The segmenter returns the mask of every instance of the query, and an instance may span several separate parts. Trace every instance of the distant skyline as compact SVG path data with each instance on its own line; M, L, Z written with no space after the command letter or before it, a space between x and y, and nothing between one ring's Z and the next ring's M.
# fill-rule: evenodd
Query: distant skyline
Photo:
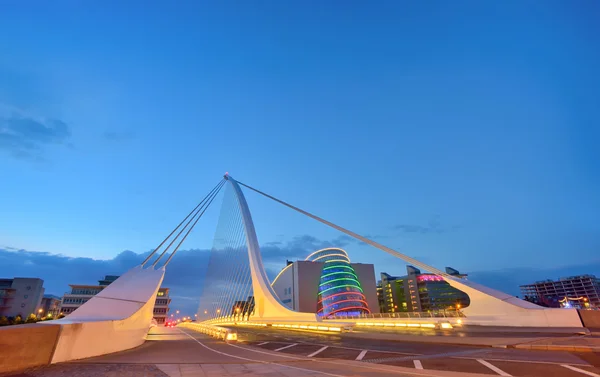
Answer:
M97 4L68 0L49 3L36 0L0 4L0 35L0 43L0 125L0 246L111 263L125 249L141 255L154 248L225 172L264 191L439 268L451 266L461 271L512 271L507 282L526 269L559 270L565 266L597 266L600 261L600 164L598 99L600 95L600 2L467 1L421 3L385 0L376 4L354 1L176 2L108 1ZM316 243L337 239L340 235L248 192L248 199L262 246L292 245L307 236ZM391 274L402 273L405 265L356 242L346 245L353 261L373 263ZM184 249L210 249L219 211L217 201L184 245ZM25 260L21 266L0 262L0 277L28 270Z

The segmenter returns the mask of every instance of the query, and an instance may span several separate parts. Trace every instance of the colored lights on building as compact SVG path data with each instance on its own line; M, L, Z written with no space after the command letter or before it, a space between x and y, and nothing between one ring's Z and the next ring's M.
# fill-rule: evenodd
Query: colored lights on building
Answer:
M367 302L362 289L361 284L354 270L350 264L350 260L347 254L344 250L336 248L328 248L312 253L305 260L324 262L324 266L321 272L318 290L317 314L323 317L327 317L335 315L346 314L352 315L370 313Z
M427 275L423 274L418 276L417 279L418 282L431 281L444 281L444 280L441 276L433 275Z

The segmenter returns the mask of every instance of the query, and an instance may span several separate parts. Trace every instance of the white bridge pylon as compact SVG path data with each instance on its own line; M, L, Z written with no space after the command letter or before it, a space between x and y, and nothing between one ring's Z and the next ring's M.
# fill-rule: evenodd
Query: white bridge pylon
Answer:
M236 199L241 211L243 226L245 231L248 254L255 304L254 315L250 320L257 319L266 319L280 321L303 321L314 322L320 319L315 313L304 313L291 310L282 303L272 288L263 265L259 244L250 212L246 200L240 187L236 181L228 176L228 180L232 186Z
M312 313L301 313L290 310L282 304L271 287L263 266L258 242L249 209L241 189L241 185L264 196L361 241L396 257L407 263L428 271L442 277L453 287L467 294L470 299L470 305L462 310L466 317L465 323L477 325L530 327L546 327L579 328L584 327L576 309L558 309L544 308L501 292L470 281L464 278L457 278L419 261L321 218L238 181L226 175L233 188L243 216L243 222L247 238L248 254L250 261L252 283L257 307L254 315L260 318L299 320L315 320L316 314Z

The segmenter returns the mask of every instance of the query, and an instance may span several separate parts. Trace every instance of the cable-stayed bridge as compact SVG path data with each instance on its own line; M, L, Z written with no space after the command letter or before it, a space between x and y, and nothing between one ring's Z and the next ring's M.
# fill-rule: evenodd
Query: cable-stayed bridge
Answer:
M280 301L271 286L263 265L259 245L250 210L241 187L246 188L280 204L393 256L404 262L442 277L451 286L467 294L470 299L470 305L462 310L465 317L457 320L481 325L512 326L578 327L582 325L575 311L547 309L506 294L449 274L317 216L226 175L227 187L220 218L208 269L207 281L201 297L198 319L214 323L234 323L243 322L301 324L305 322L323 322L321 318L314 313L302 313L291 310ZM367 322L371 315L357 318L345 318L343 325Z
M544 308L442 271L313 214L241 182L226 174L139 266L134 267L66 318L44 323L38 326L60 326L55 347L51 356L52 363L74 360L116 352L136 347L144 343L151 323L154 300L170 262L220 192L224 190L223 201L200 299L196 326L206 329L212 326L257 326L290 329L340 332L352 329L356 326L370 327L393 327L452 328L459 325L566 328L582 328L583 324L576 310ZM436 316L419 313L402 316L387 316L370 314L361 288L355 271L346 252L340 249L320 250L307 257L325 264L319 287L320 309L310 312L294 311L284 304L275 292L263 266L261 251L249 206L244 195L244 189L249 190L395 257L401 261L441 277L451 286L469 296L470 304L455 316ZM356 313L344 315L322 315L332 304L333 296L343 297L342 302L351 302ZM325 293L333 288L333 281L348 283L343 291L334 295Z

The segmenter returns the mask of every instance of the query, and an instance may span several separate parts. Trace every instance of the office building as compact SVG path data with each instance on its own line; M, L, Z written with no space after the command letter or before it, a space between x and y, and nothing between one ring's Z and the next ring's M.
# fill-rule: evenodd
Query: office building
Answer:
M600 279L593 275L582 275L578 276L564 277L557 280L551 280L539 281L532 284L524 285L520 286L521 291L524 299L546 307L587 308L600 308Z
M120 276L108 275L103 279L99 280L99 285L78 285L74 284L70 285L71 289L70 293L65 293L62 299L61 308L61 313L67 316L74 311L80 306L86 302L116 280ZM169 288L163 288L161 287L157 293L154 310L154 318L158 324L164 323L169 313L169 305L171 301L169 294Z
M38 316L41 317L53 318L56 319L60 314L61 302L61 298L57 296L51 295L44 295L41 301L41 306L40 304L41 311L38 310Z
M382 282L380 279L377 284L376 289L377 293L378 305L380 313L384 313L385 312L384 307L385 309L385 301L383 291Z
M42 298L44 294L43 280L38 278L22 278L17 277L10 279L0 279L0 316L13 317L20 315L23 319L32 314L37 315L40 308Z
M169 307L171 300L169 293L170 289L161 287L157 293L157 297L156 299L153 314L154 312L154 318L159 325L165 323L166 319L169 314Z
M324 317L339 315L355 315L367 313L379 313L374 267L372 264L351 263L345 250L337 248L327 248L313 253L304 260L293 262L289 262L273 281L272 286L282 303L293 310L301 312L312 312Z
M423 312L443 310L456 310L467 307L470 302L468 295L452 287L440 276L433 274L427 274L423 273L418 269L412 266L407 266L407 275L398 277L390 275L384 272L381 273L381 291L380 296L383 303L383 312L387 313L404 312ZM462 277L467 275L461 275L456 269L447 267L446 272L451 275Z

